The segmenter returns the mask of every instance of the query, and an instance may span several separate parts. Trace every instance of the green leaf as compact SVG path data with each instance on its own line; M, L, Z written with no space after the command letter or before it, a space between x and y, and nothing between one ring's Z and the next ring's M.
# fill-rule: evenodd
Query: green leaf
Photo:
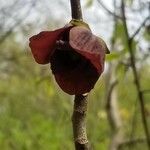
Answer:
M108 55L106 55L106 61L111 61L121 58L123 56L125 56L123 55L127 53L127 51L123 50L119 52L115 51L112 52Z

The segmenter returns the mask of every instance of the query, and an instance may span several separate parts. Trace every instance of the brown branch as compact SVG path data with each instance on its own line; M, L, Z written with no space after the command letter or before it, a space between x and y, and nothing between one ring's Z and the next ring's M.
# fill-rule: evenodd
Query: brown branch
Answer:
M71 7L72 19L75 19L82 20L82 12L81 7L80 0L70 0L71 4Z
M126 37L128 48L130 55L131 67L133 72L134 80L138 96L138 97L140 104L141 113L142 117L142 121L144 129L144 130L147 140L148 149L150 150L150 135L148 127L146 118L145 114L145 110L144 99L143 93L141 89L141 85L139 79L136 66L135 62L135 58L132 46L132 40L130 40L130 39L127 26L126 18L125 13L125 9L124 0L122 0L121 5L122 16L123 20L122 18L123 23L126 36Z
M86 132L86 123L85 119L86 120L87 104L88 104L87 95L85 96L81 95L77 95L75 96L74 105L74 109L72 117L73 129L74 138L75 146L76 150L89 150L89 146Z
M90 150L90 149L87 137L86 128L86 116L88 100L87 99L87 94L85 95L75 95L74 106L74 108L72 118L73 131L74 139L75 149L78 150ZM82 20L82 11L81 9L80 0L70 0L71 5L72 19Z

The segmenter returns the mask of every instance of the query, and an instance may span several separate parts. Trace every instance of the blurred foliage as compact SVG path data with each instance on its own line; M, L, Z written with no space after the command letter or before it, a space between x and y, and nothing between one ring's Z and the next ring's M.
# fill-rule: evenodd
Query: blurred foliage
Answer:
M73 97L69 96L63 92L56 84L51 73L49 65L41 66L35 63L28 48L28 43L24 43L24 41L21 43L17 40L19 35L14 32L2 43L0 43L0 149L5 150L74 150L71 120L73 104ZM137 94L134 82L132 71L130 66L129 55L126 38L124 32L123 22L117 21L115 30L113 30L111 42L117 43L117 50L116 47L112 50L111 54L106 56L107 62L117 62L116 75L119 82L117 86L119 107L119 112L121 116L126 139L145 137L144 134L141 117L140 108L137 98ZM107 150L111 137L111 130L109 126L105 107L106 103L105 98L106 87L105 82L105 72L101 77L92 91L89 95L89 101L87 121L87 130L89 139L92 144L94 150ZM140 60L137 59L138 65L138 72L144 93L145 103L146 108L145 113L150 125L150 76L149 78L150 70L150 64L145 61L144 57L140 57ZM138 143L139 142L129 147L125 146L121 150L146 150L146 142ZM26 37L33 32L33 25L26 26L22 26L22 34ZM142 33L142 38L145 38L146 42L149 42L149 26L146 26ZM135 57L139 52L137 51L140 46L138 41L133 40L132 46L133 46ZM87 0L85 4L86 8L92 6L94 0ZM53 25L50 21L49 27L53 26L55 27L59 25L61 21L56 21ZM130 6L134 1L132 0L127 0ZM139 63L144 60L144 65ZM146 55L148 55L148 51L146 51ZM142 53L139 54L143 56Z
M146 27L144 31L143 35L145 39L145 40L150 41L150 25L146 26Z
M0 65L1 63L0 72L0 147L4 150L46 150L50 149L55 150L68 150L73 149L71 119L73 103L73 98L62 92L54 82L53 78L50 74L49 65L44 66L40 66L34 62L30 52L28 49L22 49L20 44L14 40L15 38L11 35L0 47ZM106 150L110 139L110 131L105 110L104 92L105 86L104 81L104 77L101 77L95 88L89 96L88 121L87 125L88 135L95 150ZM136 126L134 126L134 137L143 137L143 131L139 109L137 102L137 97L134 85L133 84L133 78L130 70L125 76L121 76L118 88L119 93L120 113L124 122L126 135L128 138L131 132L133 116L136 115L135 120ZM141 70L144 78L142 78L142 83L143 89L148 89L150 85L149 70L147 65ZM150 94L145 94L146 104L149 109L150 104L149 100ZM142 146L138 144L134 149L139 150L144 146L145 142ZM148 108L147 111L148 116L150 119L150 113Z

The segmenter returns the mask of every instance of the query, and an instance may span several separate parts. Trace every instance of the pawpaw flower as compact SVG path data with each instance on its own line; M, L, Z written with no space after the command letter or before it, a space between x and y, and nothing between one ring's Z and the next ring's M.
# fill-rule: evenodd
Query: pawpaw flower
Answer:
M94 86L102 72L103 72L104 68L105 53L109 52L107 47L104 41L100 38L94 35L89 28L85 23L81 25L77 25L72 21L70 24L62 28L52 31L44 31L38 34L31 37L29 47L30 45L31 50L36 62L40 64L45 64L50 63L52 72L58 84L63 91L71 95L75 95L84 94L90 92L94 87Z

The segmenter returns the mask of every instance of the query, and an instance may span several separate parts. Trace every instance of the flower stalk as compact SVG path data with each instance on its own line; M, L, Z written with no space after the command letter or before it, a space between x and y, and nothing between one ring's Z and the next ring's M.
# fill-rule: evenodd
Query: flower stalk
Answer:
M90 150L88 141L87 137L86 128L86 117L88 101L87 99L87 95L76 95L75 97L74 104L74 108L72 118L73 129L74 139L75 149L78 150Z
M82 17L82 11L81 7L80 0L70 0L71 6L72 19L83 20Z
M74 108L72 118L73 131L74 139L75 149L78 150L90 150L89 145L87 137L86 128L86 115L88 102L87 95L75 95L74 104ZM80 0L70 0L71 5L72 19L82 20L82 12L81 7Z

